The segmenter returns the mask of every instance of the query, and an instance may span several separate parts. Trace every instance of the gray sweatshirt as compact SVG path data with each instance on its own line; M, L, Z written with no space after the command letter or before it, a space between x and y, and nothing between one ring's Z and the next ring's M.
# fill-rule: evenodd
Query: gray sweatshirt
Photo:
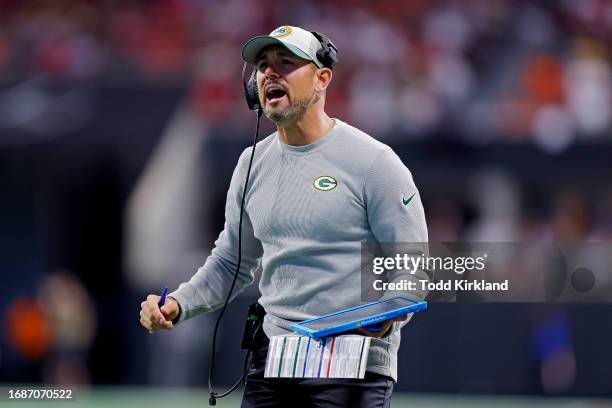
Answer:
M242 261L233 297L253 281L254 272L261 266L262 272L259 287L261 294L259 302L265 309L264 331L268 337L286 333L290 324L359 305L361 301L361 245L362 241L395 242L427 242L427 230L422 204L411 174L391 148L336 118L335 125L324 137L307 146L290 146L281 142L276 132L257 144L247 192L242 232ZM252 148L248 148L241 155L232 177L225 209L225 225L205 263L188 282L183 283L170 295L177 300L181 308L180 322L202 313L208 313L222 307L232 281L237 262L238 226L243 187ZM383 338L372 342L367 370L397 379L397 353L400 342L400 328L407 322L395 323L390 333ZM428 279L424 271L401 277L410 280Z

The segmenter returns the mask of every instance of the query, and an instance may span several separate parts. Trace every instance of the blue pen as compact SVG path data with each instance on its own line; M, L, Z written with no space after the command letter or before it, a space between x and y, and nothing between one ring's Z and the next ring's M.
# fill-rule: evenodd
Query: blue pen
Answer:
M165 303L166 297L168 290L168 289L169 288L165 287L160 297L158 304L159 307L163 306Z

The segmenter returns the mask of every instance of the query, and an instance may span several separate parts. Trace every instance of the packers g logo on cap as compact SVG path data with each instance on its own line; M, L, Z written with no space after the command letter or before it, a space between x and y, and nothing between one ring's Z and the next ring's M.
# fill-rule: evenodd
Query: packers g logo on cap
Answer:
M271 37L278 38L283 37L288 35L292 33L292 28L289 26L285 25L277 28L270 35Z
M317 190L324 191L328 191L332 190L337 187L338 183L336 179L330 176L319 176L314 180L313 185Z

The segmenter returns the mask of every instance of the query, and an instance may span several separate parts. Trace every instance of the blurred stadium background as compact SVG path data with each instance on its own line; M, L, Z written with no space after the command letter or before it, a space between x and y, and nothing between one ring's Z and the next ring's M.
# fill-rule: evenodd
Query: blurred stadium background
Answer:
M328 112L391 145L412 171L424 201L431 241L609 240L612 236L612 2L608 0L526 0L248 1L169 0L165 1L0 0L0 268L2 275L0 306L0 384L54 384L84 388L77 406L204 406L212 316L199 317L168 333L149 335L138 325L139 304L144 296L187 280L205 258L222 226L226 189L240 151L248 145L254 128L254 115L248 111L242 97L240 45L250 36L265 33L282 24L298 25L328 34L338 46L340 61L328 98ZM612 307L608 304L435 304L404 329L394 407L440 407L611 406L612 388ZM231 306L222 328L216 382L228 385L241 370L240 337L247 306L258 294L252 286ZM237 406L240 394L219 406ZM273 128L266 122L263 134Z

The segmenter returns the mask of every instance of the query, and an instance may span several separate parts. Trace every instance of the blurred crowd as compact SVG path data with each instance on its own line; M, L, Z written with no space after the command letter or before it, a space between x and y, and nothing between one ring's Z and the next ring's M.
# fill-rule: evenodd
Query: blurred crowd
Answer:
M455 194L447 187L441 186L437 189L425 188L430 193L425 202L428 230L430 241L438 242L451 241L484 242L546 242L550 241L573 242L606 242L612 239L612 189L607 185L599 183L590 192L585 181L566 181L563 187L550 187L546 189L545 198L539 195L530 184L528 180L521 180L501 169L483 168L466 177L464 194Z
M359 0L322 0L309 2L268 0L257 1L241 0L213 1L188 0L136 1L89 0L35 1L4 0L0 6L0 83L13 84L40 75L89 81L148 82L155 84L184 83L190 87L190 101L208 122L219 123L246 116L240 86L241 46L248 37L272 31L280 22L322 32L330 36L339 48L339 64L327 103L332 114L385 139L432 137L447 133L476 144L500 140L532 140L548 152L562 151L578 139L610 139L612 122L612 3L606 0L516 1L506 0L477 0L466 2L447 0L393 0L378 2Z

